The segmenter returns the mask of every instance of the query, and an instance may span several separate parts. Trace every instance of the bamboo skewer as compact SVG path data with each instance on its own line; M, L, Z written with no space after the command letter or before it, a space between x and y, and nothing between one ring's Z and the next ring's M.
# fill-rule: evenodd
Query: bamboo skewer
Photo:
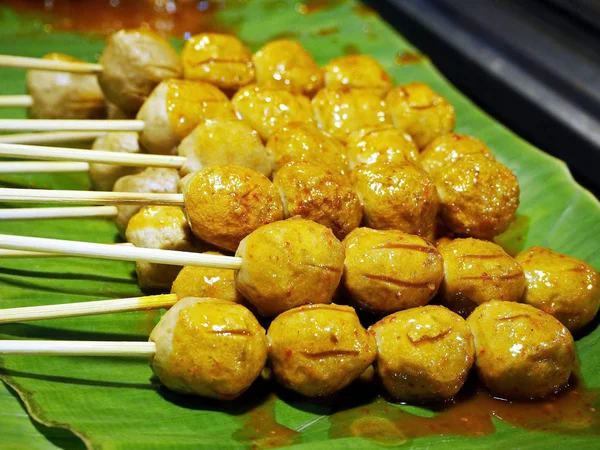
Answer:
M58 190L26 189L0 188L0 201L9 202L46 202L60 204L80 204L111 205L117 204L124 205L151 205L184 206L184 198L183 194L171 193L149 193L127 192L106 192Z
M35 340L0 340L0 354L24 355L26 354L49 355L94 356L131 356L148 357L153 355L156 351L156 345L152 342L115 342L93 341L63 341Z
M31 96L27 95L8 95L4 96L0 96L0 107L31 107L33 104L33 100Z
M89 164L85 162L26 162L17 161L13 162L0 162L0 174L19 173L53 173L88 172L90 168Z
M0 67L5 67L40 70L79 73L96 74L102 72L103 66L99 64L80 62L63 61L10 55L0 55Z
M94 301L67 304L47 305L41 306L0 309L0 324L59 318L77 317L143 310L165 308L169 308L175 304L178 300L177 294L164 294L159 295L108 300Z
M0 259L13 258L46 258L50 257L54 258L59 257L68 257L72 255L61 254L42 252L27 251L17 250L12 250L4 249L0 248ZM127 242L125 243L113 244L119 246L124 246L133 247L133 244Z
M27 133L23 133L0 135L0 143L27 144L43 144L52 143L75 142L86 141L93 140L107 133L103 131L67 131L65 132L49 132Z
M138 132L143 130L145 125L144 121L138 120L85 120L81 119L73 120L24 119L0 119L0 131L134 131Z
M18 220L47 219L54 218L58 219L63 218L89 218L96 217L107 218L114 217L118 214L118 210L116 206L98 206L94 207L71 207L27 208L16 208L0 209L0 220Z

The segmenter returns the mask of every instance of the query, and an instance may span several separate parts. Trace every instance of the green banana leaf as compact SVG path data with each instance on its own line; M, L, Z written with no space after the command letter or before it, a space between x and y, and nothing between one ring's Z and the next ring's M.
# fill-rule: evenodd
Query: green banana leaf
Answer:
M146 361L134 358L45 357L12 356L0 358L0 377L13 391L0 383L0 448L75 448L85 445L92 448L246 448L253 445L293 445L297 448L373 448L379 445L376 441L337 433L332 403L307 401L284 392L266 382L260 383L237 401L227 404L169 394L154 383ZM424 57L408 65L397 64L396 56L417 51L381 20L352 1L338 1L309 15L294 2L253 1L219 12L219 21L234 25L239 36L254 50L264 42L278 36L290 36L301 41L322 65L335 56L355 51L375 56L399 84L421 79L452 101L457 111L457 131L475 135L490 145L499 159L518 175L522 192L518 219L499 241L513 252L537 243L588 261L598 270L600 266L600 203L589 193L575 183L564 164L534 148L486 115L452 87ZM0 260L0 307L50 304L140 295L131 263L73 258ZM158 319L158 312L140 312L1 326L0 339L144 340ZM0 8L0 53L38 56L51 51L60 51L93 61L103 46L102 38L44 31L39 20L20 17L7 8ZM502 446L536 448L565 445L569 448L595 448L598 437L586 432L563 434L527 431L494 419L495 432L481 437L445 436L420 437L403 443L409 448L497 448ZM118 240L116 227L106 219L0 222L0 233L8 233L108 243ZM2 186L66 189L88 189L89 183L85 174L0 176ZM577 341L583 381L590 387L600 386L600 329L596 329ZM24 93L24 75L21 71L1 69L0 95ZM423 408L394 406L418 415L432 415ZM269 437L260 434L261 425L278 432ZM17 111L0 111L0 117L17 117ZM14 393L21 397L32 422ZM350 395L361 397L357 391Z

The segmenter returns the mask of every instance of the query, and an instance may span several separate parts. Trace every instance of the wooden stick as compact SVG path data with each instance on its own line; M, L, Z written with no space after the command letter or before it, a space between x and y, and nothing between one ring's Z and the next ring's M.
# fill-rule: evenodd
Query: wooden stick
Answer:
M18 174L25 173L58 173L81 172L88 172L90 168L89 164L85 162L19 162L0 162L0 174L9 174L14 173Z
M117 207L113 206L100 206L98 207L67 207L45 208L18 208L0 209L0 220L19 220L71 218L111 217L115 217L118 213Z
M96 315L163 308L169 308L175 304L178 300L177 294L164 294L159 295L99 301L93 301L76 303L14 308L0 309L0 324L5 323L23 322L56 318L64 318Z
M0 96L0 107L31 107L33 103L32 97L28 95L6 95L4 96Z
M0 55L0 67L6 67L41 70L66 72L75 73L100 73L103 69L103 65L83 62L74 62L27 57L8 55Z
M183 194L171 193L149 193L97 191L99 192L87 191L55 190L27 189L0 188L0 201L11 202L44 202L62 204L79 204L86 203L98 205L157 205L180 206L184 205L184 198Z
M148 167L163 167L180 169L185 163L187 158L179 156L128 153L124 152L116 152L97 150L86 150L67 148L32 145L27 145L4 143L0 143L0 156L24 158L24 159L43 160L76 161L81 162L111 164L115 164L127 166Z
M142 131L144 128L144 121L138 120L63 120L38 119L2 119L0 122L0 131Z
M17 340L0 340L0 354L24 355L27 354L50 355L91 356L133 356L148 357L153 355L157 349L153 342L115 342L93 341L81 341Z
M71 132L50 132L28 133L23 133L0 135L0 143L29 144L74 142L87 141L93 140L107 133L103 131L73 131Z
M189 265L237 270L241 267L242 259L238 257L205 254L189 252L131 247L124 247L107 244L99 244L86 242L52 239L28 237L15 235L0 234L0 248L54 253L93 258L145 262L181 266Z
M13 258L31 258L66 257L70 257L70 255L51 253L26 251L14 250L0 249L0 259ZM121 243L113 245L122 246L126 246L133 247L133 244L129 243Z

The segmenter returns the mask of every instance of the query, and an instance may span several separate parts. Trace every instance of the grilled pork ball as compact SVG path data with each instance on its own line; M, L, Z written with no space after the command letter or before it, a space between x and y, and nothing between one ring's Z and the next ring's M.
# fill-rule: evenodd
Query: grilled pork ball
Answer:
M380 89L385 92L392 88L392 80L377 60L370 56L357 54L358 55L350 55L333 58L324 68L325 74L325 87L332 89L336 89L344 87L355 88L369 88Z
M267 143L267 148L274 156L274 170L277 171L290 162L307 161L345 176L348 172L344 146L340 142L319 130L316 126L299 122L293 122L280 129L270 137Z
M334 137L345 143L350 133L365 128L392 123L387 113L387 108L383 99L383 92L379 89L356 89L344 88L336 89L324 88L317 93L312 102L315 120L320 128Z
M397 164L381 162L368 165L362 165L353 170L351 177L354 186L364 208L364 224L368 227L378 229L392 229L429 238L433 236L437 216L440 206L440 200L435 185L428 175L414 164L405 162Z
M261 315L272 317L292 308L307 304L330 303L342 275L344 260L344 247L327 227L305 219L293 218L269 224L257 229L241 241L235 256L242 257L242 266L236 274L236 285L241 294L254 306Z
M466 155L481 155L491 160L495 160L494 156L488 147L480 140L472 136L455 133L449 133L434 139L423 151L420 156L419 163L422 168L432 176L441 169L450 165Z
M491 239L506 230L514 218L519 202L519 187L517 178L510 170L500 163L479 155L470 155L461 158L452 164L440 169L434 177L435 182L441 201L441 217L445 226L455 234L483 239Z
M314 221L326 226L332 230L338 239L342 239L351 231L359 226L362 218L362 206L349 180L341 175L309 162L292 162L282 167L275 175L273 182L280 192L283 202L284 214L286 218L297 216Z
M107 99L124 111L134 113L139 109L153 90L161 81L173 78L179 78L182 74L182 65L180 56L168 41L160 35L148 30L122 30L109 36L105 49L99 59L99 63L103 66L103 70L98 76L99 83Z
M554 316L566 326L572 332L580 329L593 320L598 311L600 304L600 276L592 267L583 261L553 251L542 247L534 246L520 253L516 259L523 267L527 281L527 285L523 301Z
M142 172L125 176L117 180L114 185L113 191L118 192L164 193L177 193L178 189L178 183L180 179L179 173L176 169L158 168L146 168ZM118 205L118 214L115 219L116 224L123 236L124 236L130 218L142 208L137 205Z
M283 218L283 209L278 190L268 178L253 170L237 166L224 165L204 168L198 171L191 179L184 194L185 212L192 230L196 236L209 243L230 251L235 251L243 238L261 226Z
M102 191L111 191L115 183L119 178L132 174L139 173L142 169L138 167L131 167L112 164L90 164L89 174L92 186L95 190ZM97 138L92 145L92 150L108 151L130 153L142 153L138 141L138 134L135 132L109 132Z
M472 332L464 319L443 307L430 305L391 314L370 327L369 332L375 337L378 349L376 363L377 373L383 385L390 395L399 400L418 402L447 400L456 395L465 382L473 363L475 351Z
M468 316L477 305L493 300L519 302L525 289L525 274L520 264L506 253L500 246L488 241L468 238L458 239L437 246L444 260L444 278L440 290L444 305L464 317Z
M270 343L269 358L274 375L278 382L289 389L309 397L327 396L340 390L359 377L372 364L377 352L374 338L363 328L353 308L347 306L317 304L301 306L284 312L274 319L269 328L267 334Z
M106 102L95 74L81 74L64 72L37 70L30 70L26 77L26 90L32 98L32 105L29 109L29 116L34 119L101 119L106 117ZM76 58L59 53L46 54L43 59L50 60L72 62L84 62Z
M309 96L314 95L323 85L323 73L309 52L305 50L299 42L286 39L270 41L254 54L252 58L256 72L256 79L258 84L280 89L286 89Z
M349 137L347 143L347 156L349 165L351 170L362 164L366 165L386 162L397 163L410 162L415 164L418 158L419 151L412 139L408 134L397 129L390 125L385 125L381 126L365 128L352 133Z
M248 122L260 135L265 141L282 127L292 122L312 123L313 118L310 101L307 97L282 89L256 85L251 85L239 90L233 98L232 102L239 117Z
M418 147L422 149L439 136L449 133L454 129L455 119L455 111L453 106L443 97L431 89L426 83L414 82L391 89L385 99L394 123L397 128L411 135Z
M234 91L244 86L254 82L255 74L250 52L238 38L232 35L215 33L202 33L191 37L185 44L182 51L183 71L186 79L203 81L214 85L223 90Z
M536 399L555 393L567 384L575 362L575 351L573 339L567 328L552 316L529 305L512 302L492 301L478 306L468 318L467 322L474 334L476 353L475 366L481 380L493 395L507 399Z
M246 123L239 120L210 120L197 126L181 143L176 150L178 154L188 159L180 171L184 175L195 172L203 168L220 165L235 165L252 169L270 178L273 168L273 159L270 151L265 148L257 132Z
M265 332L251 312L242 305L219 299L187 297L181 300L165 314L150 335L150 341L156 343L156 352L150 360L152 370L164 385L172 391L185 394L192 394L220 400L233 400L247 390L259 375L266 363L268 344Z
M199 81L181 80L166 80L158 85L138 112L137 119L145 122L144 130L140 134L140 143L148 152L156 154L172 154L179 143L199 124L207 120L215 120L224 119L233 120L237 119L232 106L225 94L213 85Z
M358 228L350 233L343 241L346 252L344 267L343 285L355 307L377 314L386 314L427 304L437 292L443 277L443 262L442 257L436 248L423 238L394 230L375 230L367 228Z

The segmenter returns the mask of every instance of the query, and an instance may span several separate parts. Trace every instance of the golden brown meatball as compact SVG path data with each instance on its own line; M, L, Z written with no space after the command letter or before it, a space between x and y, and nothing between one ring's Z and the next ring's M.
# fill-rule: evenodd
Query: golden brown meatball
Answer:
M83 74L38 70L31 70L27 73L26 82L26 90L32 98L32 105L29 110L29 116L34 119L101 119L106 117L106 102L95 74ZM84 62L76 58L61 53L51 53L44 56L46 60L73 62Z
M204 81L213 84L223 90L236 90L253 82L255 75L250 52L238 38L232 35L215 33L202 33L191 37L185 44L182 51L183 69L185 79Z
M263 140L267 139L284 126L292 122L312 123L313 119L310 101L307 97L284 90L255 85L250 85L238 91L233 98L232 102L238 115L252 126L260 135Z
M459 159L454 163L439 170L434 179L441 201L441 217L444 224L452 233L483 239L491 239L506 230L514 218L516 210L519 204L519 185L516 177L510 170L500 163L481 156L471 155Z
M205 168L197 172L189 182L185 196L185 212L192 230L196 236L207 242L230 251L235 251L243 238L261 226L283 218L283 209L278 190L269 179L257 172L243 167L223 165Z
M331 228L338 239L342 239L351 231L360 225L362 217L362 206L349 180L343 176L308 162L293 162L286 165L276 173L273 182L280 192L283 202L284 214L286 218L297 216L314 221Z
M449 133L434 139L421 153L419 162L422 168L432 176L441 169L455 162L459 159L466 155L481 155L491 160L495 160L494 156L490 150L481 140L469 135L454 133Z
M572 332L580 329L593 320L598 311L600 304L600 276L592 267L583 261L564 255L542 247L534 246L520 253L516 258L524 269L527 285L523 301L554 316L559 320Z
M105 49L99 59L99 63L103 66L103 70L98 76L99 83L107 99L126 112L135 112L139 109L155 87L163 80L180 77L182 73L182 66L180 57L168 40L150 30L122 30L109 36Z
M267 143L267 149L273 154L275 163L274 170L278 170L288 163L296 161L307 161L343 175L347 174L348 170L344 147L340 142L319 130L316 126L298 122L294 122L287 125L279 130L270 137Z
M269 328L267 334L270 343L269 360L277 381L287 388L309 397L327 396L340 390L359 377L371 364L375 358L377 350L374 338L362 327L354 309L347 306L318 304L302 306L286 311L274 319Z
M457 239L437 246L442 255L444 263L444 279L441 286L440 291L445 306L465 317L469 315L475 307L487 301L496 300L518 302L523 294L525 287L525 277L522 266L498 245L488 241L469 238L465 239Z
M150 360L152 370L164 385L172 391L187 394L192 394L220 400L233 400L248 389L261 372L266 362L268 347L268 342L264 330L250 311L241 305L220 299L189 297L181 300L165 314L150 335L150 341L156 343L156 351Z
M481 380L493 395L507 399L537 399L551 394L566 386L575 363L575 352L573 339L567 328L562 325L557 319L529 305L512 302L492 301L478 306L467 320L474 336L476 353L475 366Z
M166 206L145 206L129 220L126 231L126 240L137 247L169 250L190 251L199 251L201 247L194 237L187 223L185 215L180 207ZM181 269L180 266L167 265L144 262L136 262L136 270L141 290L148 290L169 289Z
M437 137L449 133L454 129L455 119L455 111L452 105L443 97L431 89L426 83L414 82L392 89L386 97L386 102L393 120L396 127L412 136L418 147L422 149Z
M327 88L336 89L344 87L355 88L368 88L381 89L385 92L392 88L392 81L390 77L376 59L367 55L356 54L333 58L324 68L325 74L325 84Z
M323 73L309 52L305 50L299 42L291 40L284 39L271 41L266 44L253 55L253 62L255 67L257 83L275 88L285 89L311 96L323 86Z
M366 128L354 132L349 136L347 144L347 154L349 165L351 170L362 164L368 165L379 162L387 162L398 163L407 162L416 163L419 153L418 149L410 136L390 125L385 125L381 126Z
M443 278L443 258L431 243L420 237L393 230L375 230L367 228L358 228L349 234L343 242L346 252L344 267L343 285L351 298L352 304L358 308L378 314L386 314L427 304L436 293Z
M273 168L273 159L270 151L265 148L257 132L246 123L239 120L210 120L197 126L181 143L176 150L178 154L188 159L180 171L184 175L195 172L205 167L221 165L235 165L252 169L270 178Z
M107 119L112 120L124 120L135 119L136 113L137 115L137 110L133 112L126 112L121 109L113 103L107 102L106 106L107 112Z
M139 173L142 169L138 167L133 167L111 164L90 164L89 174L92 186L95 190L102 191L111 191L115 183L119 178L132 174ZM92 145L92 150L108 151L130 153L142 153L138 141L138 134L135 132L109 132L97 138Z
M350 133L364 128L387 124L391 124L381 90L373 89L351 89L347 88L333 89L326 88L319 91L312 101L315 119L321 129L345 143Z
M176 169L158 168L146 168L142 172L122 177L115 182L113 189L114 192L129 192L152 193L176 193L178 190L178 183L180 179L179 173ZM115 218L116 224L122 235L124 235L130 218L140 210L141 206L131 205L118 205L118 216Z
M243 298L237 290L235 286L234 271L227 269L212 268L197 266L185 266L179 273L172 285L171 293L176 294L178 298L193 297L210 297L239 303L243 303ZM205 254L212 255L223 255L218 252L205 252Z
M224 93L211 84L195 81L174 79L162 82L152 93L137 114L137 120L144 120L145 126L140 135L140 143L148 152L156 154L173 154L176 147L198 124L208 120L237 120L232 104Z
M376 364L378 374L384 387L394 398L404 401L439 401L449 399L456 395L465 382L474 360L475 349L471 330L464 319L443 307L431 305L397 312L386 317L369 328L369 332L375 336L378 348Z
M264 316L274 316L292 308L307 304L330 303L341 278L344 264L344 247L327 227L304 219L292 218L261 227L242 240L235 256L242 257L242 265L236 276L236 286L245 298Z
M384 162L367 165L362 165L353 170L351 179L364 208L364 224L370 228L381 229L392 229L429 238L433 236L437 216L440 206L440 200L434 183L426 173L411 163L401 163L397 164Z

